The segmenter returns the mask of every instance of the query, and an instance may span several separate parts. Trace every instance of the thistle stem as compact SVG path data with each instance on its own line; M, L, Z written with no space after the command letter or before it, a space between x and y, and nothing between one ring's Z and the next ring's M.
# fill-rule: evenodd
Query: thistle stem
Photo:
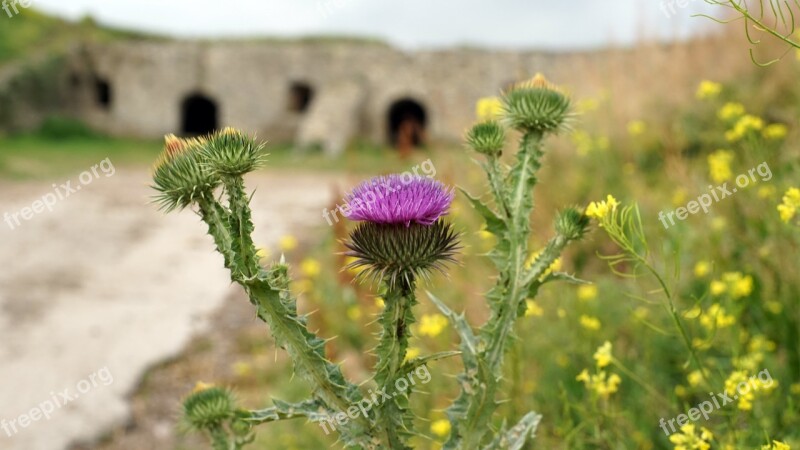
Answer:
M391 396L391 399L379 404L377 409L381 427L385 433L392 449L408 449L404 442L404 430L410 430L411 418L408 412L407 394L397 391L396 384L398 379L405 376L401 370L407 351L410 332L410 325L415 321L412 309L417 303L415 296L415 280L409 276L409 278L399 277L402 281L388 284L385 299L386 306L379 320L383 327L377 350L379 359L377 364L375 377L379 390Z

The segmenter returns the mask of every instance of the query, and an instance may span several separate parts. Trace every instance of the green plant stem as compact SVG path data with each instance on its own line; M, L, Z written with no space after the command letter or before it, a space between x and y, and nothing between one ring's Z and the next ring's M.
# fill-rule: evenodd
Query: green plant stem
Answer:
M232 234L232 249L235 254L240 256L239 269L243 278L250 279L257 275L260 267L256 249L253 242L252 233L254 229L249 201L250 200L245 191L243 179L238 175L237 177L223 177L223 185L228 196L230 213L228 217Z
M408 411L407 398L407 393L396 392L396 381L406 375L401 370L407 351L410 332L410 326L414 321L413 306L417 304L414 291L415 283L412 278L410 282L402 281L396 285L387 287L385 299L385 308L379 320L383 327L377 349L378 361L376 368L375 380L382 391L392 396L392 399L380 403L377 407L381 430L386 434L391 449L406 449L405 439L410 433L412 419Z

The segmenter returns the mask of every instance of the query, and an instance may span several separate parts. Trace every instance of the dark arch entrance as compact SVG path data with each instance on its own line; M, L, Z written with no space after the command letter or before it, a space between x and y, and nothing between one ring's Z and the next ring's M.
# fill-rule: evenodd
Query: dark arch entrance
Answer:
M424 107L416 101L409 98L395 101L390 107L388 114L388 122L389 140L391 145L402 151L406 151L412 148L422 146L425 140L425 130L427 123L427 114Z
M302 113L307 111L314 97L314 90L310 85L300 82L294 82L290 87L289 106L289 110L293 112Z
M218 128L218 109L216 103L211 99L201 94L192 94L183 101L181 109L182 119L181 129L182 134L192 136L207 134L211 133Z

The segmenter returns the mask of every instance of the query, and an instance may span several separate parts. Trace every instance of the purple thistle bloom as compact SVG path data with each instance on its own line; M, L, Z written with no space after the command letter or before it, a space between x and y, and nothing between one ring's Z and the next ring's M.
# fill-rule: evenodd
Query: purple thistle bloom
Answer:
M428 226L447 213L454 197L454 192L443 184L430 178L418 176L392 174L388 176L380 176L364 182L355 188L346 198L350 213L344 215L352 220L363 221L385 224L404 224L409 227L412 222Z

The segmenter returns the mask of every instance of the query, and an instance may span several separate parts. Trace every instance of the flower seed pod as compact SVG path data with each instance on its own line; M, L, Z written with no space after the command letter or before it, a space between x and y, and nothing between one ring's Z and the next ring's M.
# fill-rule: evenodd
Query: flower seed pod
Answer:
M207 198L213 195L213 190L219 185L220 180L206 168L200 153L205 143L204 139L182 139L169 134L165 139L165 147L154 168L153 173L154 187L159 193L156 197L156 201L166 211L185 208L201 198Z
M491 157L495 157L500 155L505 144L506 137L504 128L498 123L494 121L487 121L476 125L468 132L466 140L468 145L477 152Z
M257 169L262 164L262 156L263 144L257 144L255 139L235 129L229 127L210 135L201 152L205 163L210 171L221 176L228 176L232 177L239 176Z
M563 127L569 116L571 102L567 96L545 80L543 76L537 75L533 80L519 84L505 95L503 99L506 111L506 117L512 127L526 133L531 132L543 134L556 132Z

